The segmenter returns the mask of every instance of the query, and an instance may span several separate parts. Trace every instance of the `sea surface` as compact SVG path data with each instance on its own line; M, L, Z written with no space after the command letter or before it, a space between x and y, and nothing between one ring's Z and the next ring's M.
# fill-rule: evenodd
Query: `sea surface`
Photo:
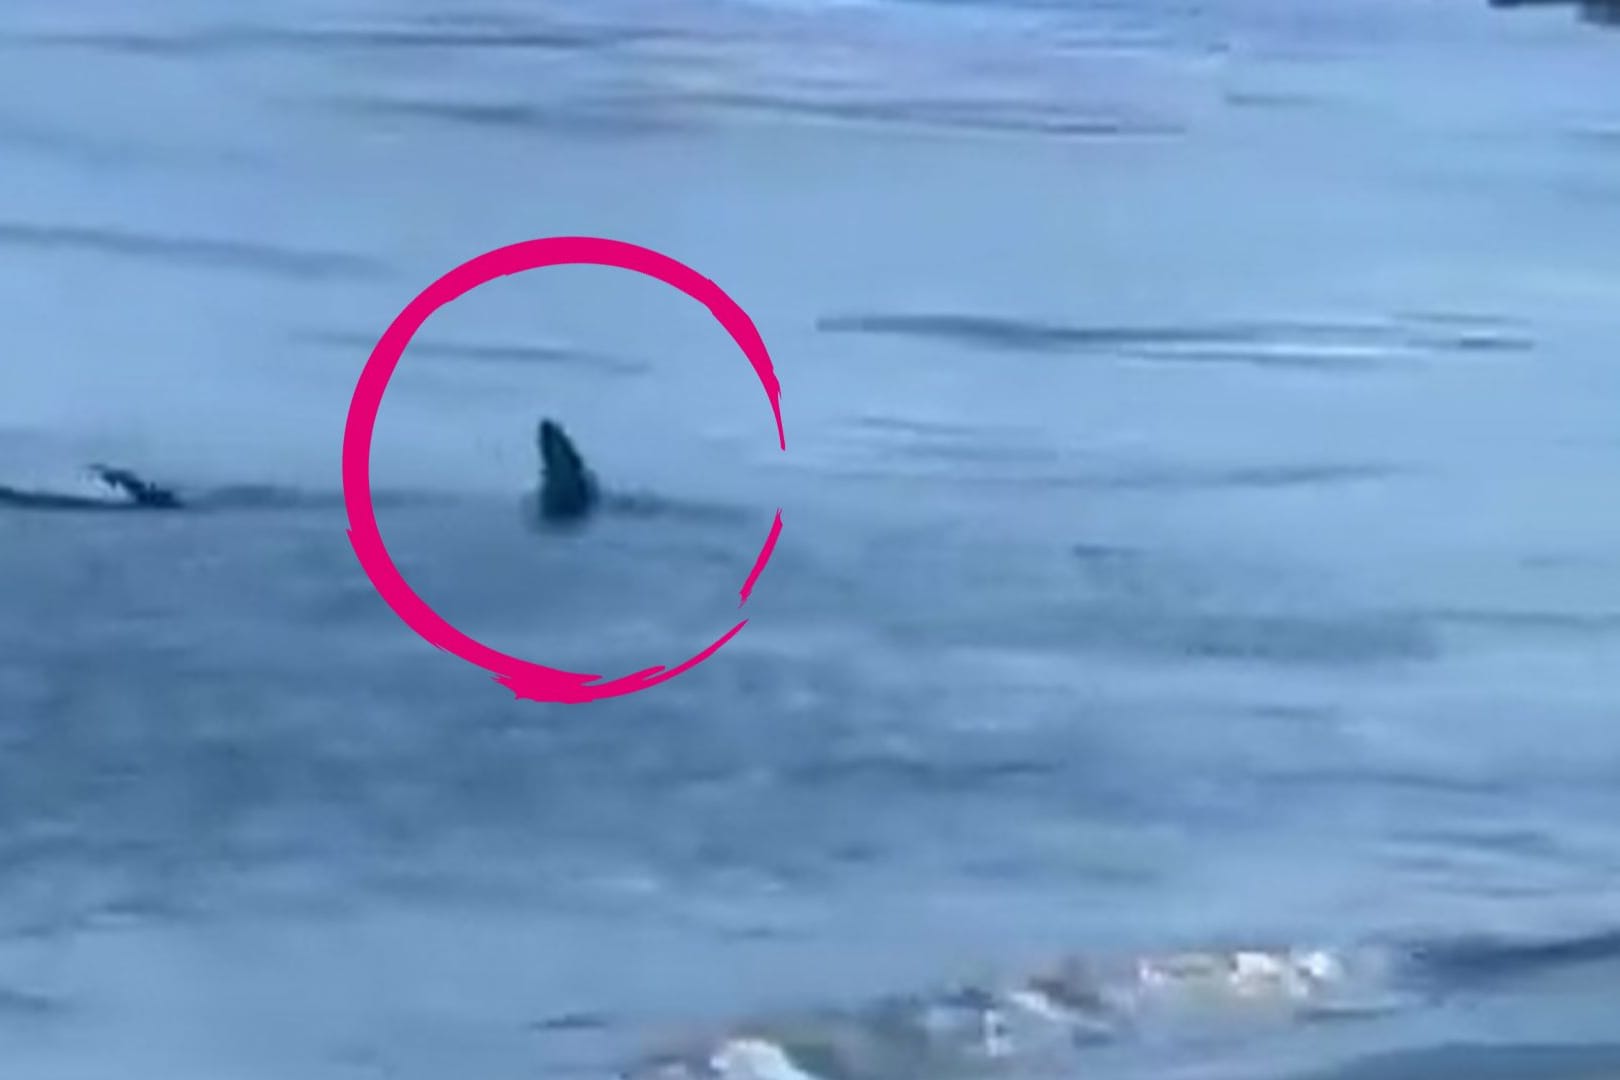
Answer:
M623 1076L728 1080L1610 1078L1620 1071L1620 36L1604 7L1439 0L1079 0L1017 3L664 0L8 0L0 9L0 484L51 490L110 460L180 489L189 514L0 513L0 1075L10 1080L502 1080ZM387 550L417 592L466 634L527 659L612 677L680 662L746 616L749 624L709 662L649 691L580 707L518 701L484 672L420 640L377 596L349 545L339 461L350 394L382 330L435 278L489 248L549 235L599 235L653 247L714 280L752 315L780 375L786 450L752 369L707 310L660 283L608 268L552 268L496 280L433 315L408 348L383 402L371 464ZM584 529L546 532L528 521L539 417L560 418L616 499ZM740 614L737 593L779 508L782 540Z

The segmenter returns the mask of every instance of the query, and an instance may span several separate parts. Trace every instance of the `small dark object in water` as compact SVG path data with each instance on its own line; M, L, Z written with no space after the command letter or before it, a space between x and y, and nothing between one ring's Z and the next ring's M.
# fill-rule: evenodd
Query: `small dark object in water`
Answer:
M541 516L548 521L575 521L587 517L598 503L599 494L596 482L569 438L558 424L548 419L540 422L538 440L542 470L540 501Z
M90 470L99 480L123 493L136 505L152 508L172 509L181 507L181 501L174 492L145 481L129 470L101 465L91 465Z
M181 509L184 505L175 493L144 481L128 470L97 465L89 467L89 472L108 489L107 494L98 495L23 489L0 484L0 507L54 511L132 511Z

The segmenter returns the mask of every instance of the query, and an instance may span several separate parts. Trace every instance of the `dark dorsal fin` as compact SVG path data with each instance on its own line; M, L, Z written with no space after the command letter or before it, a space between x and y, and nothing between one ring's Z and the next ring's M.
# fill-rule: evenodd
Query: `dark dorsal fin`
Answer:
M90 470L98 479L128 496L132 502L142 506L170 508L180 506L180 500L173 492L143 480L130 470L97 464L90 466Z
M538 432L538 444L541 461L540 509L543 517L554 521L583 519L594 509L599 496L595 479L571 441L559 425L550 419L541 421Z

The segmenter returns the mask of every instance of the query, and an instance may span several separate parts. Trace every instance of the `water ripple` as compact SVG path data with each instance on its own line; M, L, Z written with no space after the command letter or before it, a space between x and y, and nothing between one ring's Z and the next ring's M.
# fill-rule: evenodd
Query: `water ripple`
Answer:
M140 232L111 227L0 221L0 245L48 250L78 250L102 254L257 271L282 276L302 278L323 278L369 276L380 271L376 262L349 254L292 248L252 241L203 238Z
M1430 353L1520 353L1534 348L1529 338L1492 323L1416 317L1396 322L1351 322L1263 321L1155 326L1088 326L1057 324L1025 319L953 313L910 314L874 313L822 317L817 324L822 332L904 336L941 340L966 347L1028 352L1109 354L1148 362L1213 363L1333 370L1363 370Z

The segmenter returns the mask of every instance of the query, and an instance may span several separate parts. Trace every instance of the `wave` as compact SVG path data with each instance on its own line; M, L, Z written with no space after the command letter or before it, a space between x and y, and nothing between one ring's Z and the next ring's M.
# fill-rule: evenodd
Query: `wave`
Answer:
M1398 465L1379 461L1333 461L1280 465L1261 464L1221 466L1177 465L1130 466L1106 470L1075 468L1059 472L1050 467L1036 468L1052 455L1033 449L1006 448L982 450L911 446L894 454L921 464L916 468L843 466L823 468L823 475L840 480L917 481L945 483L956 489L971 487L999 490L1110 491L1133 493L1170 493L1232 491L1262 491L1363 485L1390 481L1410 475L1414 470ZM965 466L1003 465L1019 464L1018 472L1000 468L969 468Z
M101 254L243 269L297 278L370 276L378 272L378 266L370 260L347 254L300 249L249 241L165 235L94 226L0 221L0 244L48 250L81 250Z
M268 484L239 484L178 490L181 506L165 510L184 513L222 511L327 509L343 509L345 502L342 491L326 491ZM0 508L49 511L126 512L153 511L119 495L105 490L56 488L26 488L0 484ZM372 503L379 506L419 505L446 501L451 497L419 492L375 492Z
M437 25L425 19L421 23L315 28L298 28L261 24L238 24L165 32L143 31L45 31L7 34L3 40L33 47L71 48L134 55L187 57L237 52L367 50L433 51L446 50L569 51L609 48L660 36L656 31L640 27L568 26L525 21L483 26Z
M961 346L1005 351L1108 354L1143 362L1225 364L1265 367L1360 371L1433 354L1517 353L1532 350L1534 341L1504 324L1484 321L1413 317L1389 322L1351 322L1265 321L1155 326L1086 326L1049 323L1026 319L953 313L910 314L874 313L822 317L817 324L822 332L904 336L941 340Z
M444 361L505 364L575 365L621 375L643 374L650 369L646 363L595 352L557 346L502 344L413 340L407 349L412 355ZM367 354L377 345L377 337L362 334L334 332L314 332L297 335L296 340L334 349Z
M1046 970L996 983L960 984L917 995L889 997L849 1010L832 1009L742 1023L722 1034L650 1054L621 1073L626 1080L883 1080L917 1076L1017 1074L1043 1068L1059 1075L1075 1070L1086 1050L1169 1029L1194 1016L1263 1018L1284 1023L1380 1014L1397 1007L1383 954L1375 950L1255 949L1128 957L1112 962L1066 957Z
M912 126L1072 137L1107 138L1181 135L1183 128L1178 124L1133 116L1083 112L1071 106L984 98L938 99L910 99L879 97L816 98L801 94L730 91L680 94L677 100L692 106L851 122L897 123Z
M1342 1067L1311 1074L1313 1080L1457 1080L1460 1076L1473 1080L1524 1080L1531 1077L1543 1080L1593 1080L1620 1075L1620 1043L1591 1043L1568 1045L1523 1044L1454 1044L1372 1055Z
M1448 986L1466 986L1481 982L1537 973L1551 969L1620 962L1620 927L1578 935L1537 939L1521 939L1486 936L1461 937L1413 946L1412 955L1422 971L1432 978Z
M342 490L318 489L269 483L239 483L213 486L175 487L183 512L342 510L347 504ZM699 522L736 522L749 520L758 511L744 504L709 501L637 491L608 492L603 499L602 511L617 516L681 520ZM78 487L21 487L0 483L0 507L48 510L135 510L144 509L117 493L91 483ZM460 493L419 490L372 491L372 503L378 507L405 507L436 505L484 498ZM526 505L534 499L532 491L518 500Z
M188 507L203 510L267 510L340 509L346 504L341 491L326 491L268 484L236 484L198 490L185 493ZM422 494L374 493L373 502L377 505L411 505L430 501L432 497Z
M745 1020L723 1031L652 1049L620 1071L621 1080L893 1080L926 1075L1068 1075L1081 1073L1087 1051L1146 1037L1158 1041L1196 1038L1213 1023L1235 1029L1363 1020L1405 1011L1479 987L1483 981L1578 964L1620 961L1620 929L1534 942L1489 937L1434 941L1415 945L1373 944L1349 948L1305 947L1226 949L1104 959L1065 956L1047 969L997 982L952 985L920 994L885 997L853 1008L812 1009L796 1015ZM1482 1075L1469 1069L1410 1075ZM1352 1068L1344 1076L1393 1074ZM1457 1060L1438 1050L1435 1062Z
M683 129L683 125L664 112L638 108L637 101L553 96L543 103L513 100L460 100L373 96L369 97L332 97L326 103L335 111L360 114L368 117L456 125L473 128L518 129L581 137L601 138L666 134Z
M0 1017L11 1016L33 1019L57 1013L64 1007L58 999L40 994L0 986Z

